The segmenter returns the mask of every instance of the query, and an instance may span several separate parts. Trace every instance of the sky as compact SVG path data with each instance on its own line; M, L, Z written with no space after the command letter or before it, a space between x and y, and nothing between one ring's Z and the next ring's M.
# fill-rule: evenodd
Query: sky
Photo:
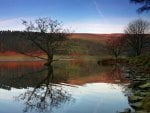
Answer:
M63 22L64 28L67 28L77 33L122 33L124 29L127 25L130 22L136 19L140 18L144 19L148 21L150 20L150 13L145 13L139 14L136 12L137 8L141 5L135 4L131 4L129 0L0 0L0 30L24 30L24 26L22 24L22 20L32 20L36 19L40 17L49 17L55 20L56 19L61 22Z

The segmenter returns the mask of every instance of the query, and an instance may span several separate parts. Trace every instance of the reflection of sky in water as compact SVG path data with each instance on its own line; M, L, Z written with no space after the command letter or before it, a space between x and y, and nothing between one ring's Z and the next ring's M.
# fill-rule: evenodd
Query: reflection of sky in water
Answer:
M122 86L117 85L115 84L97 83L93 83L91 84L86 84L82 86L73 87L67 86L63 86L64 90L68 91L68 93L70 93L74 101L69 101L56 108L53 109L53 113L116 113L116 111L121 111L126 108L129 108L127 97L125 97L122 91ZM14 97L18 96L18 95L27 91L27 89L16 89L12 88L10 91L6 90L0 89L0 113L12 113L12 111L15 113L22 113L23 111L24 106L23 101L16 101ZM31 113L36 113L36 111L32 110Z
M16 96L20 94L21 93L25 92L25 89L14 89L8 90L0 89L0 113L14 113L12 112L17 113L22 113L23 104L20 102L16 103L14 99L14 96Z
M117 79L122 83L128 83L122 75L122 71L118 67L114 66L98 66L96 62L69 61L65 62L57 62L54 66L49 68L45 70L42 62L8 62L0 64L0 88L1 86L0 93L0 113L22 113L27 106L27 101L30 96L34 90L34 94L29 103L30 105L34 105L33 110L29 109L27 113L36 113L42 109L37 108L37 103L38 105L40 101L43 104L42 102L49 102L48 104L44 104L50 106L45 109L40 113L52 113L49 111L53 111L53 113L115 113L118 111L122 111L126 108L129 108L127 97L124 96L123 91L123 86L115 84ZM23 94L30 94L24 99L20 99L23 97L19 94L25 95ZM43 93L47 90L55 97L53 98L47 93ZM50 83L56 83L52 88ZM52 99L55 103L50 104ZM43 99L44 94L46 94L46 98ZM37 71L39 73L33 73Z

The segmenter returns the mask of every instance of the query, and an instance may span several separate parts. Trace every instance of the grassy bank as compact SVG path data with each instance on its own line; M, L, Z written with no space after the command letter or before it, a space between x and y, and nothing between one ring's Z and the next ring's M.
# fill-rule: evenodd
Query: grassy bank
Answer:
M92 55L81 55L77 56L65 55L54 55L54 60L86 60L84 61L88 60L92 60L97 61L100 59L110 58L110 56L106 56ZM15 55L0 55L0 61L30 61L37 60L41 60L41 59L33 57L26 56L24 55L19 54ZM42 57L46 58L45 54L44 56L43 54Z
M116 61L121 64L125 66L125 71L127 71L127 74L125 74L125 77L129 79L131 82L131 84L129 86L129 90L131 90L131 93L128 98L129 98L129 102L131 106L135 109L136 113L149 113L150 111L150 56L139 56L137 57L126 57L117 59L117 60L113 58L106 58L101 61L102 64L107 65L115 65L116 63Z
M128 58L128 60L129 64L133 65L137 67L142 67L149 68L150 66L150 56L138 56L136 57L132 57Z
M132 94L133 95L129 96L129 102L132 107L135 108L136 112L137 113L149 113L150 111L150 56L139 56L137 57L133 57L127 58L128 63L127 66L129 70L129 74L128 78L132 81L130 86L129 87L131 88Z

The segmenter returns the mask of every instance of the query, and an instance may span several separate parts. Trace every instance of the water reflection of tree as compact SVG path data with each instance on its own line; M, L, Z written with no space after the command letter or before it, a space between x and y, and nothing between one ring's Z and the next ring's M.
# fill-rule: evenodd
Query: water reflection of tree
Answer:
M114 65L112 69L109 73L109 74L113 81L114 79L114 82L119 83L127 83L128 81L124 76L123 74L125 73L122 71L121 66L120 67L117 63L116 65Z
M67 89L61 85L57 84L54 84L55 80L53 73L53 67L51 66L48 67L48 72L46 77L38 83L37 84L35 88L29 88L25 93L21 94L16 98L21 101L22 99L25 103L25 107L26 106L23 111L26 112L33 110L35 110L37 112L52 112L53 110L53 108L57 108L61 105L72 100L71 96L72 95L67 92Z

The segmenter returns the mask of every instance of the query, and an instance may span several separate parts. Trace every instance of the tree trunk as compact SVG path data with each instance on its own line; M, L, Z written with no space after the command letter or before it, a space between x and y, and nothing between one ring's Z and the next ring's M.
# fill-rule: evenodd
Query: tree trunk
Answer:
M51 65L53 61L53 55L47 55L48 57L47 62L44 64L47 66L51 66Z
M115 55L115 58L117 64L118 62L118 55Z
M49 55L51 56L48 56L48 63L50 66L53 61L53 55Z

